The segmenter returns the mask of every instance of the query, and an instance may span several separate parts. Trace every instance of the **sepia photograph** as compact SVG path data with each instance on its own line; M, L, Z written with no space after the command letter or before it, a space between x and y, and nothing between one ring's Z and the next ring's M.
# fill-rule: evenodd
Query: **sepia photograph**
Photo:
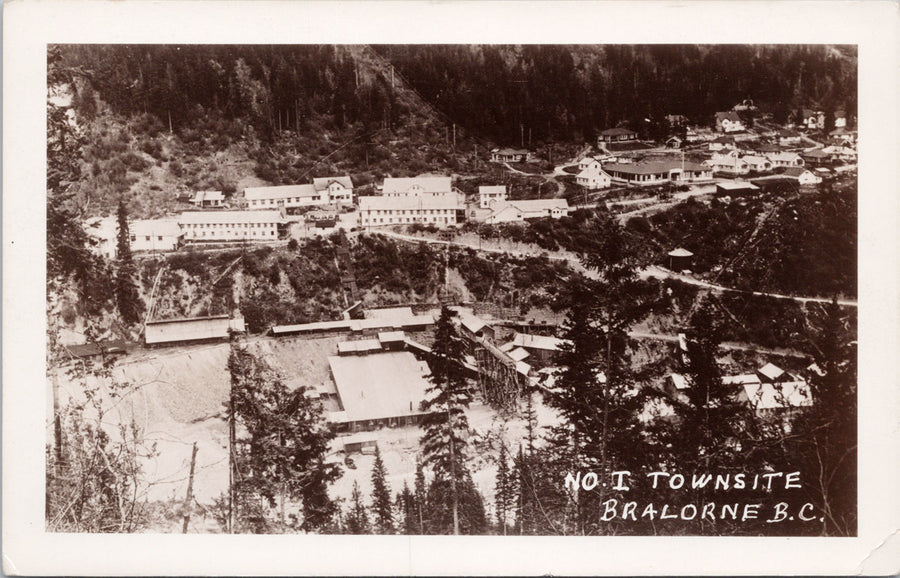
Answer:
M47 54L47 272L48 350L47 530L55 532L181 532L366 534L856 536L857 152L857 47L841 45L50 45Z
M3 573L10 575L707 575L890 574L900 570L899 428L898 153L898 13L880 2L833 2L813 12L805 2L187 2L47 2L8 3L3 9Z

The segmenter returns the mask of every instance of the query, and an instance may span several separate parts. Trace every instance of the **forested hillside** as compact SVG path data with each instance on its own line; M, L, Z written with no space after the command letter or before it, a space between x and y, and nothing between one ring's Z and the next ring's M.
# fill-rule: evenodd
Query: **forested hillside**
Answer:
M856 115L856 47L769 45L622 45L576 46L554 45L488 46L419 45L377 47L419 92L457 122L483 136L505 144L520 144L522 139L543 142L550 140L590 140L597 131L627 122L633 130L650 130L667 115L683 114L695 122L711 122L715 112L727 110L748 97L782 123L798 107L818 106L827 111L839 108Z

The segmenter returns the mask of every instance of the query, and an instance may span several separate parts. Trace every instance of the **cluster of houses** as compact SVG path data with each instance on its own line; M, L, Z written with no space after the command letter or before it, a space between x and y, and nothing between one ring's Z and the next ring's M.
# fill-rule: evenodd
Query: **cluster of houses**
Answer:
M767 363L751 373L722 376L722 384L732 390L732 398L735 402L746 405L756 413L757 417L764 419L776 419L783 418L785 427L790 427L790 417L792 413L813 405L811 390L807 382L803 377L791 374L771 363ZM666 377L664 389L673 399L683 401L687 400L687 392L692 386L690 378L682 373L671 373Z
M465 194L452 186L450 177L385 178L380 195L359 197L358 224L362 228L419 223L425 225L454 226L466 221L492 223L519 222L542 217L558 218L568 215L570 208L566 199L509 200L506 187L501 185L480 186L477 198L469 202Z

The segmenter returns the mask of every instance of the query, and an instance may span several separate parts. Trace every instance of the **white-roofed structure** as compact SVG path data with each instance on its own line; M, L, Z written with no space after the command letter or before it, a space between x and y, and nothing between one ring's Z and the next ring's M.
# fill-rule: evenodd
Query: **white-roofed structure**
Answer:
M215 208L224 206L224 194L220 191L197 191L190 202L200 208Z
M281 212L274 210L265 211L187 211L180 214L178 221L186 241L273 241L278 239L281 235L285 220Z
M432 194L379 196L367 196L359 197L359 225L363 227L385 226L417 223L441 226L456 225L465 219L465 204L458 193L436 195Z
M289 185L262 187L253 187L244 189L244 196L249 209L276 209L280 207L289 208L302 207L329 203L327 191L318 191L313 184L300 184L298 185Z
M382 195L387 196L405 196L432 195L448 195L453 193L451 177L437 176L432 176L428 177L409 177L401 178L385 177L382 188Z
M184 234L177 220L171 219L154 219L152 220L136 220L129 223L130 243L132 251L173 251L177 249L183 240Z
M243 317L231 318L226 315L204 317L186 318L146 322L144 333L144 341L147 346L157 346L227 340L231 333L243 333L245 330Z
M343 421L351 431L373 429L385 425L392 426L416 424L426 412L420 408L425 399L428 386L427 376L430 372L426 363L419 361L409 351L390 351L358 356L331 356L328 360L344 416Z
M479 186L479 208L486 209L490 208L491 204L495 202L507 200L507 190L505 185L492 185L488 186Z
M349 204L353 203L353 184L350 176L338 176L336 177L318 177L313 179L313 186L320 196L324 194L328 202L333 203L339 202Z
M561 350L566 341L555 337L516 333L512 342L513 348L521 348L529 352L531 358L535 359L541 362L546 362L550 361L555 353Z
M558 218L568 215L570 209L566 199L536 199L533 200L499 201L493 203L490 208L491 212L484 221L489 224L509 222L519 222L531 219L547 217Z

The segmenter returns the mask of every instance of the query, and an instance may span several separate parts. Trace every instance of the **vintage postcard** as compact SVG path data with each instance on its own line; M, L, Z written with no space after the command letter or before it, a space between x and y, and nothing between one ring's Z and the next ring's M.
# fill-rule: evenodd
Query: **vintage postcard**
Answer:
M4 572L11 574L700 574L893 573L899 567L897 476L897 23L896 6L871 2L810 7L802 3L436 3L21 2L4 7Z

